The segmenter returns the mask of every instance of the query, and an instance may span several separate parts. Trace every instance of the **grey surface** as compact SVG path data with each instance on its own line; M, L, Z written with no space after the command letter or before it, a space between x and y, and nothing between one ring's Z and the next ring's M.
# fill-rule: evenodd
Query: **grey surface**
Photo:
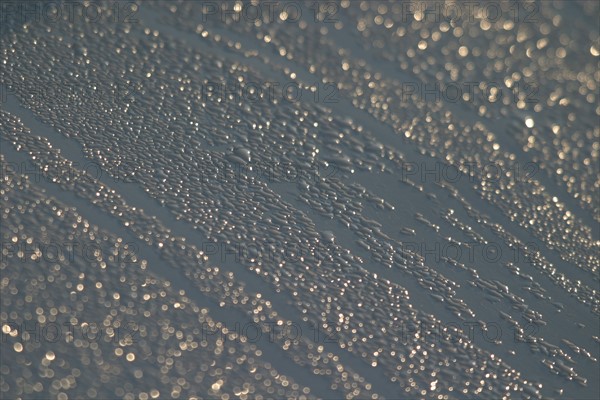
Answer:
M212 13L214 1L148 1L81 4L79 11L99 7L100 17L94 22L77 13L52 20L48 15L52 2L27 2L29 14L20 14L23 1L3 4L0 50L2 187L1 330L0 398L328 398L557 398L596 399L599 394L599 208L598 3L592 2L493 3L505 13L495 21L468 17L446 23L442 14L417 22L402 2L275 2L268 6L280 11L297 5L302 12L300 21L231 19L231 14ZM494 102L478 89L471 98L454 100L442 91L406 95L406 89L435 83L502 87L503 99ZM227 96L238 88L277 85L257 98L244 91L237 99ZM279 90L287 84L303 87L299 101L288 101ZM47 332L58 324L62 329L57 341ZM412 2L412 6L433 7L440 2ZM217 81L227 88L221 94L211 89ZM82 334L97 325L102 335ZM325 8L315 17L315 3Z

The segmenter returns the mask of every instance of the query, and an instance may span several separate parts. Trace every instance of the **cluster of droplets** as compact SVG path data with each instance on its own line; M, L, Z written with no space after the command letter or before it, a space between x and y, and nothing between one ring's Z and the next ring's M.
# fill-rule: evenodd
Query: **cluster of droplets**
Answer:
M598 273L597 240L572 203L597 213L589 197L597 183L597 130L587 120L582 131L557 142L538 121L557 107L589 107L595 95L580 86L565 103L563 94L540 92L548 104L529 108L529 104L484 101L481 97L464 102L475 122L465 119L454 104L429 104L421 98L402 102L402 82L408 79L429 82L434 69L435 79L501 81L510 89L524 77L514 70L530 63L522 73L549 87L584 66L577 79L591 91L598 79L590 71L590 62L566 65L580 29L552 41L536 37L535 24L520 27L505 21L490 25L433 24L426 19L402 25L393 5L380 2L341 2L341 22L327 27L305 18L295 25L282 21L266 24L226 23L226 30L210 19L202 25L188 15L199 15L196 2L149 3L145 14L151 27L56 24L47 26L33 24L11 30L3 39L1 81L14 83L18 100L54 129L82 145L86 156L98 162L111 177L125 177L200 233L207 244L269 247L272 257L259 252L234 262L244 269L234 276L208 266L205 253L126 201L113 189L82 172L73 180L62 176L73 167L43 137L29 136L13 119L2 134L41 166L54 172L54 182L122 220L134 235L155 249L220 305L236 306L262 321L279 320L267 301L245 291L241 283L255 275L268 283L268 294L295 307L281 314L293 321L316 322L339 337L338 346L322 346L305 339L299 344L281 343L292 360L331 380L330 388L349 396L377 397L377 388L339 362L335 352L347 350L364 362L356 368L369 379L373 367L408 396L486 394L498 397L521 391L536 397L540 388L486 350L474 345L457 346L449 334L438 339L428 330L399 342L398 326L432 326L446 313L426 305L428 296L443 303L460 320L487 312L485 307L463 298L483 295L500 309L516 308L527 323L561 322L525 305L521 289L505 290L519 267L511 267L499 280L479 267L460 264L462 271L441 271L417 253L401 249L404 239L396 239L398 232L439 242L457 244L451 235L465 234L466 220L490 230L505 248L526 247L511 228L521 227L535 236L550 251L558 251L561 263L574 264L587 276ZM451 165L495 163L509 171L529 151L546 172L567 176L568 193L581 202L563 202L548 192L562 190L545 179L520 181L506 175L497 180L478 173L476 193L511 219L511 224L500 224L474 211L465 198L427 184L413 183L418 206L388 194L377 195L378 185L368 178L360 185L355 172L378 173L377 180L395 183L404 163L422 156L439 157ZM309 85L311 78L337 84L344 105L353 106L361 123L374 116L367 127L339 115L342 106L315 104L310 96L299 102L239 99L202 92L210 82L264 82L271 75ZM574 272L555 267L538 252L529 252L535 272L548 278L568 294L598 312L598 293ZM509 150L513 144L489 125L499 118L523 121L522 110L536 114L515 127L526 133L524 152ZM283 185L251 170L263 167L288 165L313 175ZM34 78L36 87L57 87L74 81L79 90L66 96L31 95L19 83ZM465 206L459 222L449 219L441 227L431 221L441 200ZM544 36L560 30L560 17L548 7L538 31ZM407 228L404 209L420 210L415 219L431 230ZM558 60L531 57L533 46L555 52ZM363 49L340 46L341 32L355 37ZM540 341L530 348L558 357L563 354ZM557 149L561 161L541 163L539 155ZM571 368L568 360L550 360L552 372ZM566 112L566 128L580 127L574 113ZM123 94L123 85L130 96L107 98L95 93ZM565 378L585 383L575 372L562 374ZM543 295L543 288L531 286L524 292ZM447 64L439 65L431 52L439 52ZM547 81L539 72L550 70L554 81ZM210 390L220 390L225 381L216 380ZM230 264L232 260L216 256L215 263ZM455 284L466 276L474 286ZM127 398L131 389L125 388L115 395ZM183 34L181 41L169 33L174 29ZM334 166L335 178L322 176ZM587 168L570 168L575 159ZM519 324L507 319L509 325L524 331ZM591 144L592 154L578 149ZM488 68L476 67L483 57ZM373 55L384 63L367 62ZM408 296L420 306L412 309ZM250 388L233 387L237 394Z

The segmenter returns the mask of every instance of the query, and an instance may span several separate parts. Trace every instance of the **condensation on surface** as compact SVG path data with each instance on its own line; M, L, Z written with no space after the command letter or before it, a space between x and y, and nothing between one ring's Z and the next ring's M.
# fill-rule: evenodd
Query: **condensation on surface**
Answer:
M600 259L598 59L600 55L597 2L496 2L503 14L489 18L490 7L475 7L473 14L451 19L440 2L411 2L413 7L431 7L430 15L395 1L274 2L259 19L250 13L268 7L260 3L181 1L98 2L98 21L80 13L92 6L83 2L78 13L49 18L45 2L32 2L41 15L22 20L17 2L3 14L0 43L2 202L0 392L3 398L43 399L264 398L450 399L479 398L595 398L599 395L600 315L599 276Z

